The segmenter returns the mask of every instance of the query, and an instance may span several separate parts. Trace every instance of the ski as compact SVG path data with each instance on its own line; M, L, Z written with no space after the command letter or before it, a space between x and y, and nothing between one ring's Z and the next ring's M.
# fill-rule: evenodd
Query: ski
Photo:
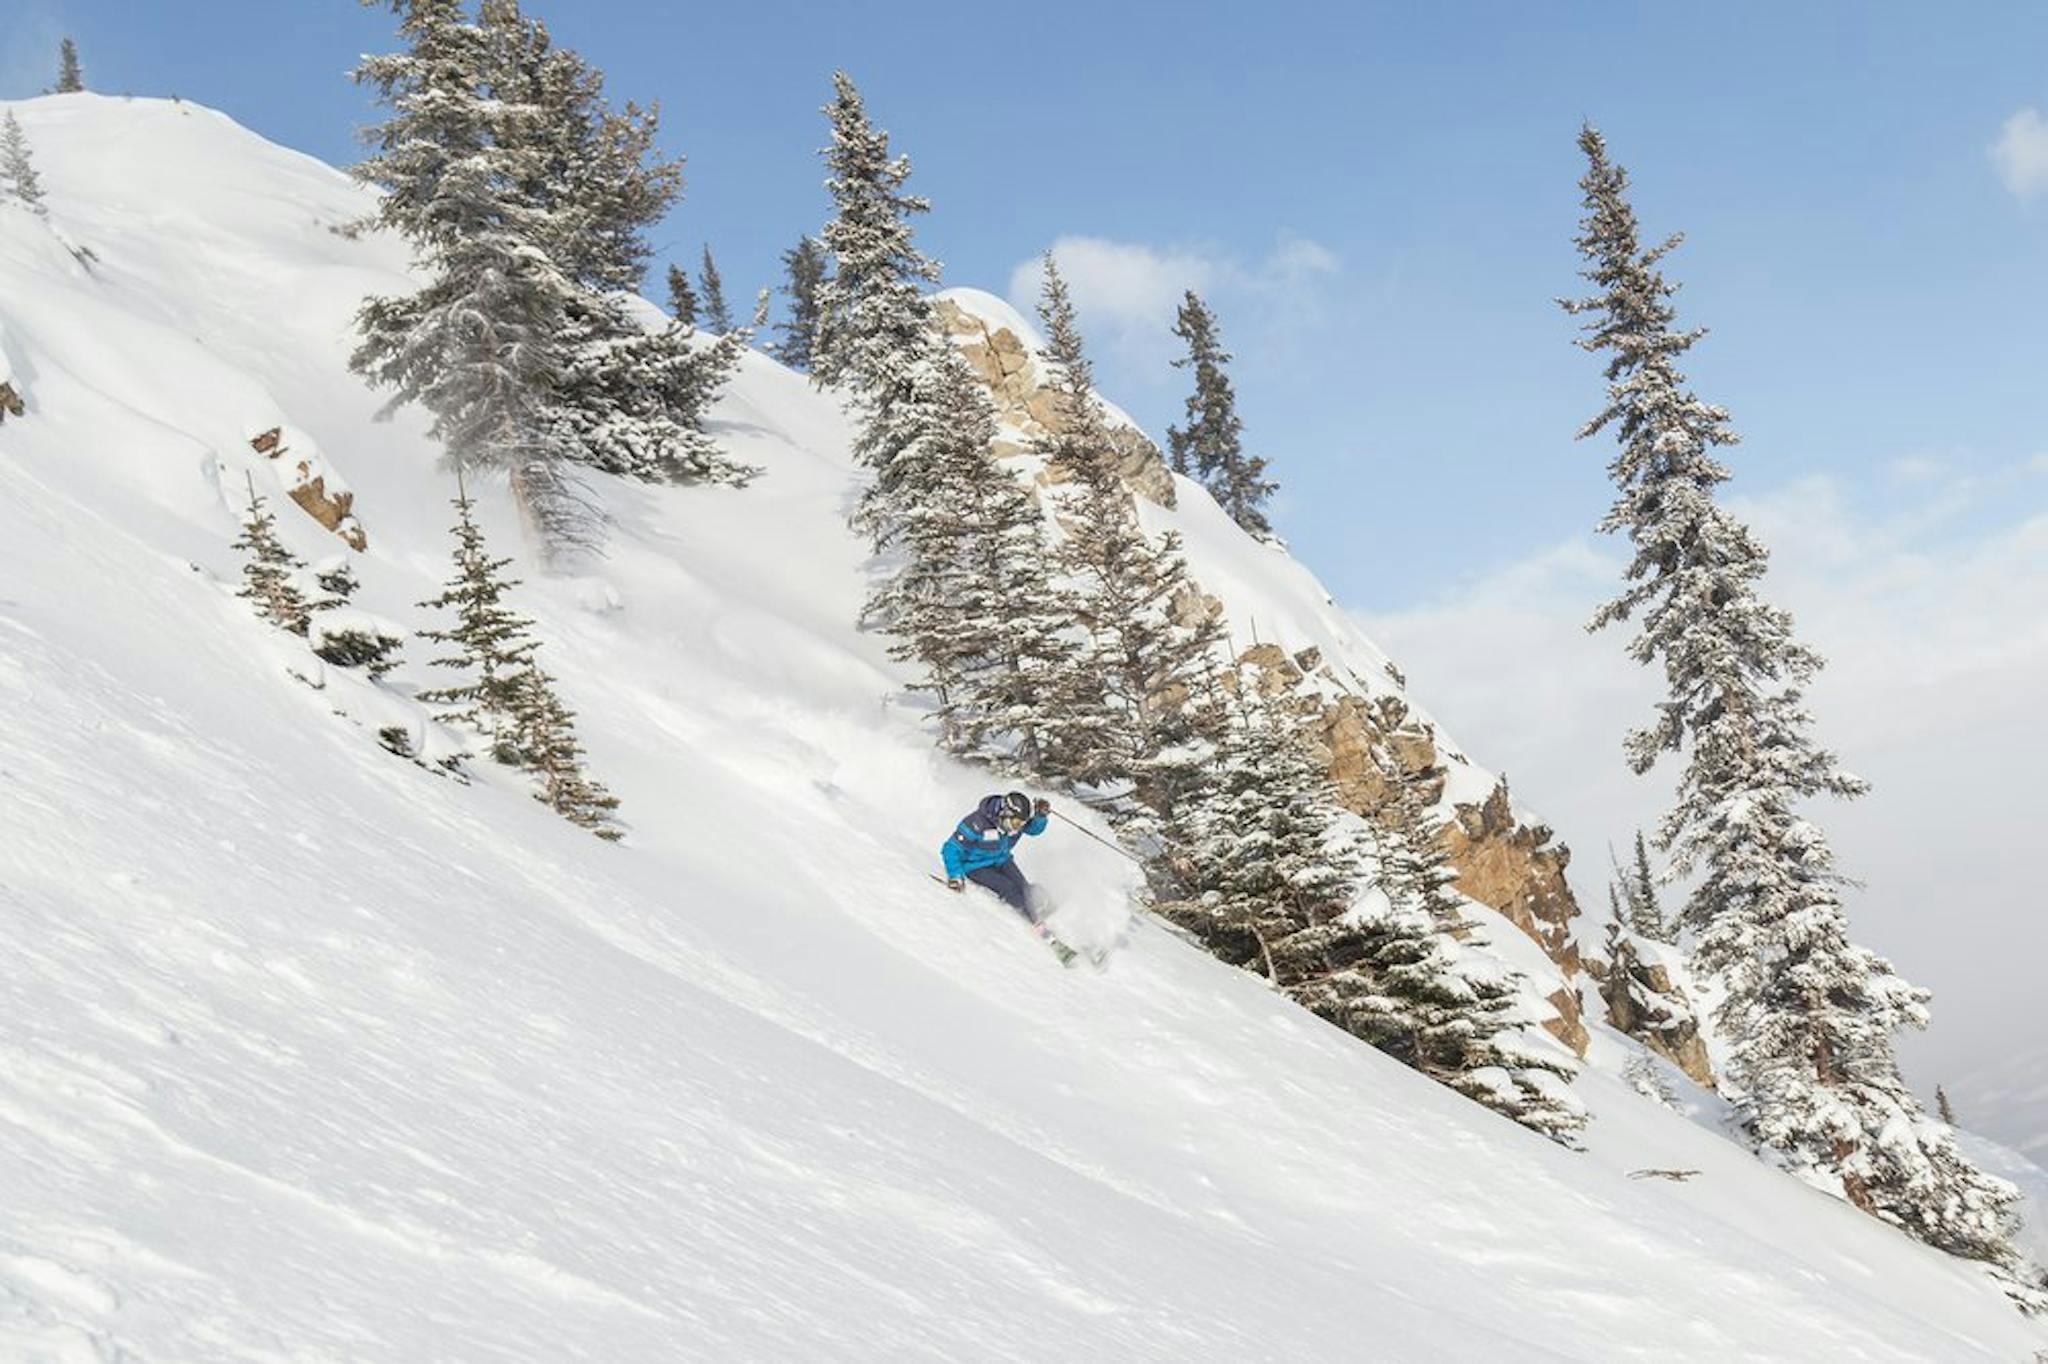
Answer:
M1077 949L1055 936L1045 924L1023 920L1024 924L1039 940L1045 944L1062 966L1070 968L1084 961L1099 971L1105 968L1108 953ZM947 878L928 872L931 880L950 889ZM1005 913L1013 913L1008 905L1004 905Z

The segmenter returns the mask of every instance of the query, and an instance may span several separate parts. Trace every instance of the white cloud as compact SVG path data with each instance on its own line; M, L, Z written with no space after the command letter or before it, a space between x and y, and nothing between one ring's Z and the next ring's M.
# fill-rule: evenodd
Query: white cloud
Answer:
M1895 482L1913 484L1925 484L1941 478L1948 470L1948 466L1940 460L1922 456L1907 456L1893 460L1889 466L1889 472Z
M1266 314L1285 311L1298 325L1313 318L1318 283L1341 268L1335 252L1308 238L1283 232L1265 258L1249 264L1189 247L1166 248L1079 235L1060 236L1051 248L1066 279L1085 335L1098 356L1110 357L1141 371L1162 370L1180 346L1170 332L1184 292L1192 289L1223 310L1226 335L1239 334L1264 322ZM1008 286L1008 300L1027 315L1035 317L1042 272L1041 259L1035 256L1014 267Z
M1936 990L1936 1028L1908 1052L1931 1080L2001 1046L2007 1027L2031 1029L2036 967L2048 950L2048 904L2039 891L2038 863L2048 738L2038 707L2048 694L2048 512L1987 532L1975 524L2022 468L1969 485L1961 478L1898 489L1893 507L1867 512L1841 483L1811 478L1733 505L1774 551L1766 592L1795 613L1801 636L1830 659L1810 696L1823 740L1877 787L1862 801L1817 809L1847 872L1868 883L1849 900L1857 936L1892 956L1907 977ZM1623 626L1589 637L1582 623L1619 585L1624 545L1570 542L1475 582L1446 600L1366 622L1407 671L1419 697L1476 760L1513 773L1517 796L1550 820L1578 854L1572 877L1590 914L1598 912L1608 842L1621 845L1664 809L1671 766L1645 779L1629 775L1619 753L1623 730L1647 720L1661 689L1658 676L1625 660Z
M2030 107L2016 112L2003 125L1999 137L1989 150L1989 154L2007 188L2016 196L2024 199L2048 192L2048 122L2038 109Z

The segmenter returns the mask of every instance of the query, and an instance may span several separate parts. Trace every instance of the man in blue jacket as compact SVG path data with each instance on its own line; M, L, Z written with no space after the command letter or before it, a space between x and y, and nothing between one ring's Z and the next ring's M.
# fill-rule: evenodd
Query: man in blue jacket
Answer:
M1036 891L1013 861L1012 850L1023 835L1037 836L1046 830L1051 807L1048 800L1032 801L1026 794L1014 791L1004 795L989 795L963 820L941 848L949 889L961 892L969 879L994 893L1036 925L1041 918Z

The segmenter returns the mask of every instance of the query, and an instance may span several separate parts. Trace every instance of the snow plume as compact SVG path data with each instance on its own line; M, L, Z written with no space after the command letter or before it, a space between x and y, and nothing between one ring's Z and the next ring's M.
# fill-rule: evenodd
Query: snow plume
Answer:
M1342 267L1334 252L1310 238L1283 231L1265 257L1249 263L1204 248L1154 246L1081 235L1062 235L1051 247L1093 345L1122 370L1156 371L1153 382L1179 382L1167 363L1181 349L1172 332L1177 307L1187 289L1218 302L1235 337L1261 324L1264 315L1286 315L1292 328L1313 324L1316 286ZM1042 259L1034 257L1013 268L1007 298L1023 313L1032 310L1041 288Z
M2022 200L2048 193L2048 121L2037 108L2027 107L2018 111L2006 120L1997 139L1989 149L1989 155L2008 190Z

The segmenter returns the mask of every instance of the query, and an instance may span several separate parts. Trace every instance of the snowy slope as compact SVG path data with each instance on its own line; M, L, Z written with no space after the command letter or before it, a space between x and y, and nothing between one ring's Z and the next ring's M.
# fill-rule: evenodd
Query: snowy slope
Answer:
M1084 936L1128 935L1108 975L1064 972L993 906L948 898L923 879L940 837L985 781L934 756L878 643L848 627L863 590L861 549L841 528L852 485L841 418L800 379L752 359L720 412L724 436L767 474L746 492L605 487L620 526L601 570L521 587L602 776L624 800L628 841L603 845L488 773L468 787L387 754L334 709L367 705L339 679L317 692L285 671L307 665L232 597L234 508L246 475L275 497L279 471L246 441L284 423L356 494L364 607L409 622L445 572L448 489L410 412L385 425L343 364L355 300L402 282L395 244L334 235L366 202L342 177L190 105L72 96L15 104L50 188L50 221L0 210L0 336L29 411L0 430L0 1135L0 1359L1353 1358L2022 1360L2046 1344L1980 1277L1759 1166L1743 1152L1589 1071L1590 1151L1570 1154L1420 1079L1147 924L1123 924L1124 865L1064 831L1028 851ZM1322 608L1276 554L1264 609L1308 621ZM284 533L309 558L339 543L280 498ZM503 490L483 491L499 550L519 546ZM416 647L380 704L404 713L424 656ZM1700 1171L1687 1183L1628 1176L1650 1167Z

